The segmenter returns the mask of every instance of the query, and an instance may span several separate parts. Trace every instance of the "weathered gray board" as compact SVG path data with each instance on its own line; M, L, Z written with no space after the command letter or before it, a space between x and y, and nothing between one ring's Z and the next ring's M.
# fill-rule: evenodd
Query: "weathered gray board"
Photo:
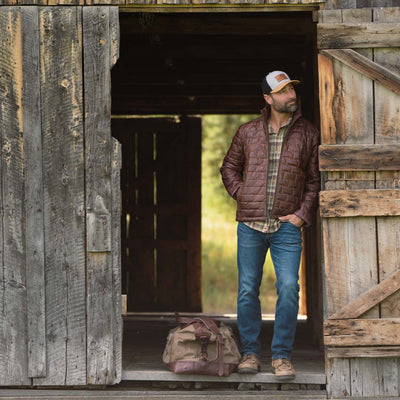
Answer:
M325 343L328 347L326 367L328 396L335 398L350 396L368 397L399 396L399 353L389 352L390 341L376 340L377 326L397 343L395 329L382 329L387 324L394 326L399 317L399 287L394 286L390 296L367 306L368 293L378 293L387 277L399 270L399 220L397 204L390 210L390 202L382 202L369 211L360 205L364 196L389 194L389 188L397 203L400 196L399 185L399 171L386 160L380 167L371 161L369 168L359 168L358 160L354 158L351 162L345 161L347 168L327 168L323 176L324 191L321 195L321 209L325 209L324 198L341 198L338 202L333 201L328 205L330 216L322 212L325 280L325 314L328 319L325 325ZM396 25L395 36L399 33L400 8L375 8L377 9L333 10L320 12L319 35L333 50L321 50L319 56L321 128L323 146L350 146L361 151L367 146L398 145L400 140L399 95L395 83L400 81L398 71L399 41L395 47L390 39L385 46L367 33L361 34L364 24L375 28L377 36ZM337 40L334 32L331 36L325 28L331 25L350 24L358 28L358 34L349 34L346 45ZM362 211L351 214L354 204L349 203L339 212L339 203L355 194ZM354 316L344 315L350 304L362 303L361 312ZM336 336L329 328L330 323L338 326L343 322ZM372 319L368 329L362 332L358 325L367 324ZM350 343L349 338L356 331L357 339ZM381 79L381 72L385 73L385 79ZM338 52L337 47L345 48ZM342 349L347 346L348 352Z
M110 70L118 58L118 9L114 7L14 7L0 7L0 150L1 154L0 189L0 385L71 385L106 384L118 382L121 376L121 341L119 233L119 145L112 140L110 130Z

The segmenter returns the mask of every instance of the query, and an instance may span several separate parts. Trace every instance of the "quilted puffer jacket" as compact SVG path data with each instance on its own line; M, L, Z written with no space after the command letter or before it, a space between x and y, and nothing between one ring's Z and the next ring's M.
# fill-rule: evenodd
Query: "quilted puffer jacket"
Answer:
M290 214L295 214L305 222L305 226L310 226L318 204L318 193L320 189L320 178L318 162L319 131L307 120L302 116L299 109L294 115L283 143L277 181L275 197L270 218L276 218ZM262 221L267 218L266 193L268 170L269 148L267 123L270 111L268 104L261 112L261 117L240 126L224 159L221 169L222 179L227 191L237 202L236 220L244 222L253 221Z

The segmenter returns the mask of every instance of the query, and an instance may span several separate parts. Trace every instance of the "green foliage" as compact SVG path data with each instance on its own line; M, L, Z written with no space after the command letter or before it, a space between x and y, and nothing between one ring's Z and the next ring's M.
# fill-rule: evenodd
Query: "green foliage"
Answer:
M236 203L227 193L222 183L219 170L227 150L236 131L241 124L258 116L252 115L208 115L203 117L202 160L202 262L203 312L212 314L236 313L237 281L236 250L236 230L237 224L235 220ZM269 254L264 267L264 272L260 295L263 313L270 313L274 312L276 297L274 286L275 274Z

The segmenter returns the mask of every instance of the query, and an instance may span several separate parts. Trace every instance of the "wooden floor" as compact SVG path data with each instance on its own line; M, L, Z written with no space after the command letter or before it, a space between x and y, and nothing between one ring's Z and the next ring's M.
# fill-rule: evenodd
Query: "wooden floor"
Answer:
M262 331L262 348L263 353L261 358L262 366L261 374L253 375L246 375L234 373L227 377L222 377L177 375L167 370L162 361L162 355L168 332L172 328L176 326L174 318L170 316L153 316L133 315L124 318L123 361L123 370L122 377L124 381L165 381L226 382L257 383L277 383L275 376L271 373L270 366L271 353L269 349L273 326L273 321L264 321ZM313 342L312 336L307 330L307 321L299 321L292 360L296 370L296 379L289 382L293 384L318 385L324 385L326 381L323 352L319 350ZM236 319L229 319L223 318L224 323L231 326L236 333Z

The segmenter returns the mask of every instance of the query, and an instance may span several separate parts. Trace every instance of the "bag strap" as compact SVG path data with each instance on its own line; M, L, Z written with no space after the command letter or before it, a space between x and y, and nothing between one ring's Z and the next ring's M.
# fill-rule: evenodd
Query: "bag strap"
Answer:
M215 320L209 317L180 317L177 312L175 315L177 323L183 328L189 325L193 324L196 338L201 344L201 352L200 359L203 361L218 361L218 375L223 377L224 369L224 353L223 349L224 343L222 335L219 329L220 321ZM207 346L211 336L211 332L216 335L217 349L217 356L215 360L208 360Z

